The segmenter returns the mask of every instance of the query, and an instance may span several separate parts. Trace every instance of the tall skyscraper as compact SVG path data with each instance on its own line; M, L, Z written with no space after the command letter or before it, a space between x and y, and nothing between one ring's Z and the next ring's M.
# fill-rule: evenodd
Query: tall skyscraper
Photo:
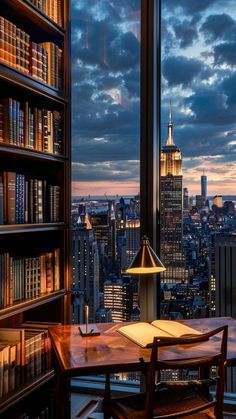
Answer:
M89 321L94 322L95 320L95 315L96 311L99 306L99 259L97 243L94 239L93 230L87 214L83 215L81 214L78 219L77 224L73 226L72 235L73 257L73 290L77 296L74 300L73 319L75 323L80 323L84 322L84 305L88 304L90 309L89 312Z
M187 281L188 273L185 269L185 260L182 247L183 223L183 196L182 183L183 179L182 172L182 162L181 151L174 143L171 104L170 106L168 131L166 143L161 150L161 167L160 190L161 194L160 199L160 207L161 249L160 256L163 263L167 270L161 274L162 283L169 284L174 284Z
M203 175L201 177L201 195L203 198L205 202L207 198L207 177L203 172Z

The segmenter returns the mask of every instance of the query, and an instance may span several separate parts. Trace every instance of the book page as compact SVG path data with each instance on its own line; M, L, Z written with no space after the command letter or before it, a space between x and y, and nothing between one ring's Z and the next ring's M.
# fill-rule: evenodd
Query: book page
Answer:
M138 322L140 323L137 323L125 326L119 328L118 331L136 343L143 347L146 347L151 345L155 336L166 337L166 336L170 337L171 335L166 331L158 329L150 324L148 323L142 322Z
M178 337L185 335L197 335L201 334L201 332L177 321L167 320L156 320L151 323L151 324L162 331L162 330L167 331L171 336Z

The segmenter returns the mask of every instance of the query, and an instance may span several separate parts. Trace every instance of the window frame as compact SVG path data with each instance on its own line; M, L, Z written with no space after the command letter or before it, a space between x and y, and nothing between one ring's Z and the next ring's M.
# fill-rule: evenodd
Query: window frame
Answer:
M149 239L151 245L158 255L160 252L160 214L159 210L160 196L159 190L160 180L160 150L161 144L160 137L161 131L160 126L161 110L160 106L161 100L161 0L141 0L141 57L140 70L141 74L140 119L140 196L141 214L140 218L141 230L141 236L146 235ZM160 317L160 274L146 276L140 279L140 304L141 320L150 320Z

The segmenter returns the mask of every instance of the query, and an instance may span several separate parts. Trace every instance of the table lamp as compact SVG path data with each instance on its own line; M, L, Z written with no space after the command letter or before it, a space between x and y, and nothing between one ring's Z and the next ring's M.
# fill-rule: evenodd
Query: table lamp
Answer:
M166 269L152 248L147 237L143 236L141 239L140 247L131 263L127 269L126 269L125 273L134 274L140 275L145 274L157 273L165 271Z

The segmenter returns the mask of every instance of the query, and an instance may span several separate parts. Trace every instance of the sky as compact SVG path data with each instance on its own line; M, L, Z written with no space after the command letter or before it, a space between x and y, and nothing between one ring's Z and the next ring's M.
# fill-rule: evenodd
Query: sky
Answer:
M72 195L128 195L137 194L139 189L140 81L140 0L73 0L72 5ZM170 99L172 104L175 144L181 149L183 160L183 176L184 186L188 187L190 195L200 193L200 179L204 170L208 180L208 195L225 194L236 195L236 87L236 0L162 0L162 116L161 124L163 145L166 139Z

